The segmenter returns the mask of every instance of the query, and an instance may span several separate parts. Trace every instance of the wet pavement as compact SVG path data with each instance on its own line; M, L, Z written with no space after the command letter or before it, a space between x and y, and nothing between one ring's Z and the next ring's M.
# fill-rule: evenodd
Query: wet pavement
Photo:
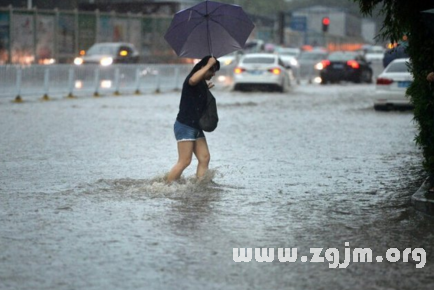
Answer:
M16 104L0 99L0 289L343 289L430 289L434 288L432 256L434 236L433 219L416 212L409 199L425 179L420 152L414 143L416 128L411 112L375 112L371 95L375 86L342 84L326 86L310 85L296 87L289 93L244 93L225 91L215 92L219 108L220 122L216 131L207 135L211 156L211 169L206 179L198 183L194 178L196 161L186 170L180 184L167 185L161 180L177 159L176 145L172 128L179 100L179 92L154 95L67 99ZM302 262L300 256L313 257L308 248L324 248L337 248L340 252L339 261L343 264L345 248L371 248L375 258L390 249L423 248L426 253L426 264L420 269L416 260L392 262L351 263L344 269L329 268L330 262ZM233 248L274 248L276 253L272 263L252 261L237 263L233 261ZM298 247L299 259L295 262L278 262L277 249Z

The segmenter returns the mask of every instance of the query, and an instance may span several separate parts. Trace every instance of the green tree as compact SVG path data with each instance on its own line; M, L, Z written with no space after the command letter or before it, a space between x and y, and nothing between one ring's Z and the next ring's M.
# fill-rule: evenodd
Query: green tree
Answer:
M431 185L434 185L434 90L427 81L426 77L429 72L434 71L434 34L423 20L421 11L434 8L434 1L418 0L352 0L359 3L360 11L365 15L371 15L376 8L384 17L383 26L378 37L396 42L400 40L404 34L408 36L408 46L407 51L411 60L410 69L414 76L414 81L407 91L414 106L414 119L418 127L418 133L415 140L422 150L424 158L423 164L429 175Z

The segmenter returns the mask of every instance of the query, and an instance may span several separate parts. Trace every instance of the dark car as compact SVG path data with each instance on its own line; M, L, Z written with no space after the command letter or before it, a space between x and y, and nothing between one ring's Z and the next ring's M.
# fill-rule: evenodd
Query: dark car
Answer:
M330 53L327 59L322 61L316 65L316 69L320 70L321 85L329 82L333 83L343 81L349 81L357 83L372 83L372 78L373 72L369 62L365 58L364 56L356 52L339 51L337 52Z
M137 63L139 60L139 54L133 44L127 43L116 42L114 43L97 43L90 47L88 51L84 52L82 56L76 57L73 62L77 65L86 64L98 64L104 66L108 66L112 64L119 63Z

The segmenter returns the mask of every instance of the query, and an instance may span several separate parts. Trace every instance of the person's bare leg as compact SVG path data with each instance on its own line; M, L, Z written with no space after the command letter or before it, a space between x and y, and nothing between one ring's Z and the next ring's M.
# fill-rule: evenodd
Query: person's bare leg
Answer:
M195 155L198 160L197 172L196 173L197 178L202 178L205 174L208 169L210 160L210 155L208 146L205 138L199 138L201 139L197 139L194 145L193 151Z
M194 145L195 142L191 141L182 141L177 143L178 151L178 160L169 173L167 177L167 182L172 182L179 179L181 177L183 170L189 166L191 162Z

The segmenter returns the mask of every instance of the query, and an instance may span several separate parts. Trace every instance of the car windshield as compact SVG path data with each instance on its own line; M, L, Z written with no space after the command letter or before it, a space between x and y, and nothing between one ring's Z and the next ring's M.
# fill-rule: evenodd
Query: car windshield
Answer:
M113 46L109 46L100 44L92 46L86 53L88 55L115 55L116 53L116 48Z
M394 62L396 63L391 63L389 67L387 68L386 72L390 73L405 72L409 72L407 64L407 62Z
M245 58L243 61L244 64L271 64L275 63L275 58L269 57L247 57L249 58Z
M300 59L311 60L315 60L324 59L326 55L322 53L302 53L299 58Z
M352 53L336 52L338 53L334 53L330 54L328 59L331 61L346 61L354 59L358 56L356 55L358 54Z
M280 48L276 50L278 54L283 55L297 56L299 53L300 52L295 49L290 49Z
M381 47L370 47L372 48L368 48L366 51L366 53L384 53L384 49Z

